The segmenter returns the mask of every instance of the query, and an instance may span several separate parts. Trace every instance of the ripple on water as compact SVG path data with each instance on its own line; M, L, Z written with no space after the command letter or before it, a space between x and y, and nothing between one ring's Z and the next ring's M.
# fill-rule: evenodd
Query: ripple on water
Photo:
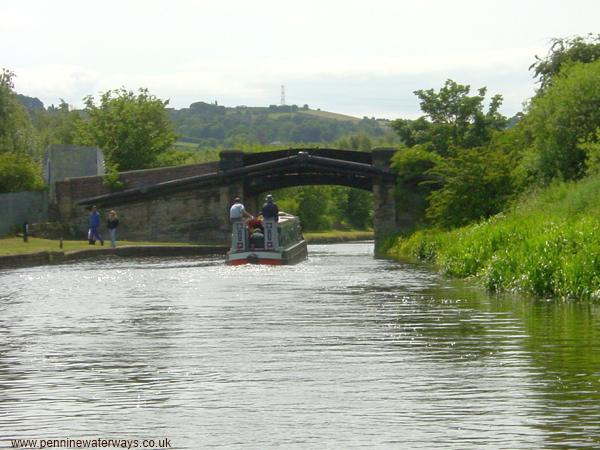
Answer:
M170 437L175 448L211 447L286 448L433 448L538 448L588 446L598 443L598 325L595 309L567 310L523 299L491 298L443 279L421 267L373 259L371 243L310 246L310 260L293 267L224 266L221 258L115 259L3 272L0 276L0 407L0 440L10 437ZM586 324L569 328L565 323Z

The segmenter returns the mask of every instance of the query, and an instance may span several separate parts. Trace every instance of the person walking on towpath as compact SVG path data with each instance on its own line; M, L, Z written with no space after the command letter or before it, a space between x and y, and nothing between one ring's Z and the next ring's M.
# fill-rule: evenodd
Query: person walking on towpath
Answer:
M119 224L119 220L118 218L115 210L110 210L109 215L107 222L107 226L109 231L111 243L111 247L114 248L116 247L116 231Z
M93 245L95 240L99 240L102 246L104 245L104 241L99 233L99 228L101 219L100 214L97 210L97 206L93 205L89 217L89 230L88 235L89 243Z

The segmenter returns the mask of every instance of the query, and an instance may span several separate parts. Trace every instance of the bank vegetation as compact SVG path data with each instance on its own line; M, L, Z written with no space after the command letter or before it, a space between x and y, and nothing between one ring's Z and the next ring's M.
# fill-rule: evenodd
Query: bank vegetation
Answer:
M398 208L411 207L421 212L416 232L390 237L383 250L389 255L398 258L412 258L432 264L450 276L476 278L492 291L509 290L531 293L537 296L600 300L600 107L600 34L554 40L546 57L536 59L531 68L540 86L521 114L509 119L503 118L497 111L502 97L492 96L487 112L483 110L485 87L472 96L469 88L449 80L441 90L416 91L425 116L413 121L397 120L393 125L406 143L394 156L394 167L398 174Z

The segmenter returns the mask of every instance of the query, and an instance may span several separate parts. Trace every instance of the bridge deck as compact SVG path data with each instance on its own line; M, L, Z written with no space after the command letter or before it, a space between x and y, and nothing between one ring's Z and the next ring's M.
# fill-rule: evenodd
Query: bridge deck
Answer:
M387 181L394 181L394 174L388 169L383 169L367 163L331 158L296 150L294 154L289 153L291 149L279 152L268 152L272 157L274 153L282 157L239 167L196 176L181 178L155 184L87 198L77 201L80 206L128 203L179 192L202 188L219 187L243 180L249 195L285 187L312 184L335 184L371 190L373 179L377 178ZM327 150L328 154L333 155L337 152L345 152ZM259 158L252 159L248 161L259 161ZM259 153L245 156L263 155Z

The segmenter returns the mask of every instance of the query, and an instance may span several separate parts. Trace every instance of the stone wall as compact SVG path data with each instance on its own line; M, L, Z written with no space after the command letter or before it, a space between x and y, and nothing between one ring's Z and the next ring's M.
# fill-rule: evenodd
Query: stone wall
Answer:
M79 200L112 192L105 184L103 176L84 177L72 178L56 183L56 199L62 221L68 221L79 214L78 208L75 203ZM154 169L121 172L118 179L124 183L126 188L137 188L176 179L216 172L218 168L218 162L199 164Z
M120 240L163 242L209 243L226 244L229 240L230 228L228 216L230 197L237 194L239 187L231 186L224 188L201 189L167 195L159 198L149 199L142 202L109 205L103 206L99 209L102 218L100 231L103 238L108 239L108 231L106 227L106 220L111 209L116 210L120 222L117 233ZM88 210L78 207L76 216L70 221L78 230L80 237L85 237L88 229ZM232 195L232 189L237 193Z
M47 192L20 192L16 193L10 193L0 194L0 236L12 234L15 230L15 226L21 228L24 222L32 223L48 220L48 206L49 204Z

